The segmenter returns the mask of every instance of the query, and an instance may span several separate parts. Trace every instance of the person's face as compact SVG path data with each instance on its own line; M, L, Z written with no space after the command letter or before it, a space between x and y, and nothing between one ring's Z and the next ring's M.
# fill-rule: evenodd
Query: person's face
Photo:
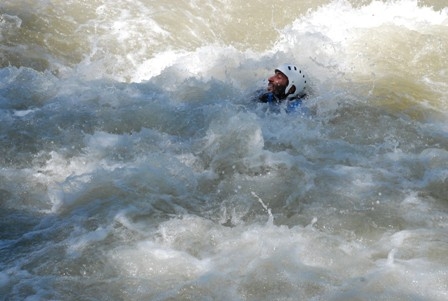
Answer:
M276 95L281 95L285 93L285 90L288 84L288 79L283 73L279 71L275 71L274 75L268 78L268 85L267 89L268 91L273 93Z

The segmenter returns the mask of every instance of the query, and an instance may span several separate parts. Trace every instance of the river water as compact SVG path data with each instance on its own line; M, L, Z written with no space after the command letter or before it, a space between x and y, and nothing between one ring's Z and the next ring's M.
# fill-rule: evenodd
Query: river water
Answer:
M441 300L448 300L448 7L445 0L412 1L310 0L294 1L178 0L1 0L0 13L0 300ZM275 112L251 101L258 89L264 89L275 66L289 61L300 65L309 78L309 94L304 103L308 114Z

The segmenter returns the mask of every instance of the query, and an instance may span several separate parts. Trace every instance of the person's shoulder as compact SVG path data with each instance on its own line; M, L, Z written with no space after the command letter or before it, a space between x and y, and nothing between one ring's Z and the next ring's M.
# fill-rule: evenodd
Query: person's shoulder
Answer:
M275 101L275 97L272 92L262 93L258 98L258 102L265 103L273 103Z
M254 92L252 99L251 97L252 102L264 103L268 103L275 104L280 102L280 100L271 92L266 92L265 88L264 90L262 90L261 89Z
M307 99L309 95L307 94L303 94L299 97L295 98L288 101L286 108L286 112L289 113L298 113L302 115L309 115L310 111L308 107L307 108L306 99Z

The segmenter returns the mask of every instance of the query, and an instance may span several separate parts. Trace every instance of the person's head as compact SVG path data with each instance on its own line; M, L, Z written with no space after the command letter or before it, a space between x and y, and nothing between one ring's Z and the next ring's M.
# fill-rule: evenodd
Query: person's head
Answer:
M306 84L306 79L304 74L299 68L292 64L284 64L275 69L275 74L268 78L268 91L271 92L280 98L294 98L303 95Z

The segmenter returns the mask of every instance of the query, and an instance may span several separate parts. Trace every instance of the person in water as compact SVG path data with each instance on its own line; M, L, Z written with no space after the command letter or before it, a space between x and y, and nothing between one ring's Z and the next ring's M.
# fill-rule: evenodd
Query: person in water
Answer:
M307 79L303 71L293 64L283 64L275 69L275 74L268 78L267 92L263 94L259 97L258 101L264 103L268 103L271 105L278 106L285 103L287 112L293 112L299 110L302 104L302 100L306 95L305 89L307 84Z

